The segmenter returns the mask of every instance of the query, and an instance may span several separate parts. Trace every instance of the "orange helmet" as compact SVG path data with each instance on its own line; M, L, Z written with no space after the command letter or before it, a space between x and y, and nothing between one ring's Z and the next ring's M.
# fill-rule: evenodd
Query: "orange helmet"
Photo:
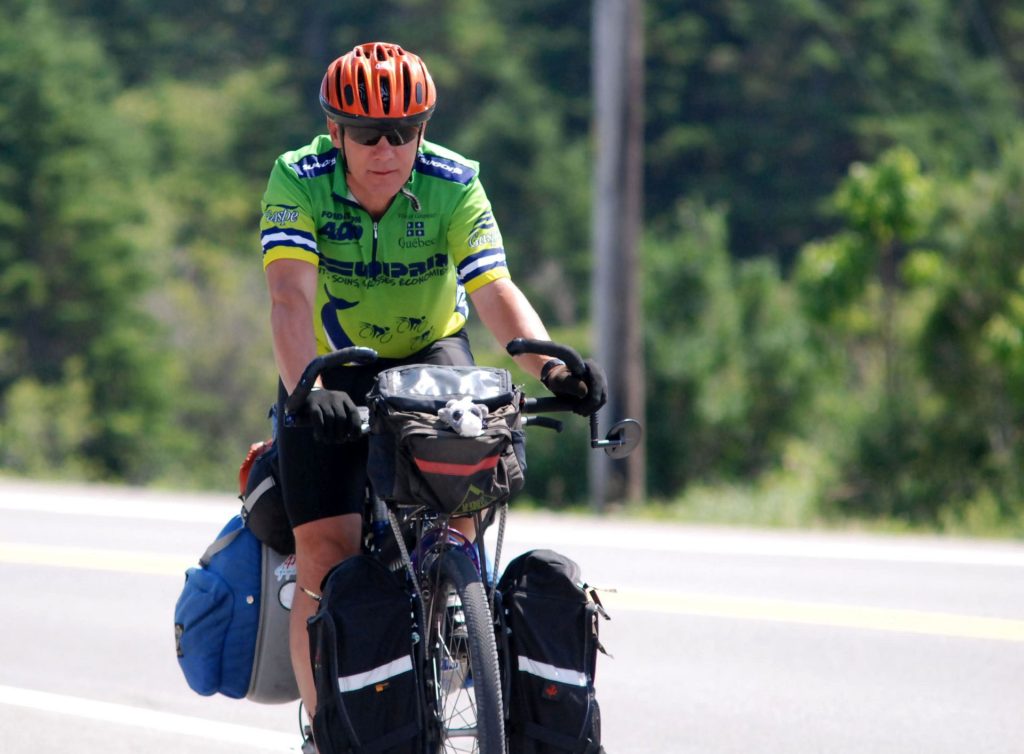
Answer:
M418 56L406 51L397 44L374 42L360 45L331 63L322 81L320 92L320 102L328 118L343 125L393 128L398 126L415 125L426 122L432 114L436 101L436 89L425 64Z

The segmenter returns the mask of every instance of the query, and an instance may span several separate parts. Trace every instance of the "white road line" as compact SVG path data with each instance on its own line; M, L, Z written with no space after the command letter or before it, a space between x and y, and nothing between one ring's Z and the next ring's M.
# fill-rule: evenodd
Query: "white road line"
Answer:
M9 487L0 485L0 510L64 515L200 523L225 523L230 516L239 512L241 505L229 495L196 497L184 495L177 499L168 494L153 493L122 488L87 488L87 494L78 489L65 491L58 488L26 486Z
M198 564L198 554L190 557L178 554L145 552L10 542L0 542L0 563L106 571L136 574L182 576L187 568Z
M551 519L551 523L541 523L533 516L516 517L513 513L509 521L506 542L534 547L591 547L603 550L637 550L685 555L737 556L903 563L937 564L1024 568L1024 547L1016 543L952 540L913 537L867 538L828 533L727 530L614 521L605 519L586 526L574 525L572 519Z
M41 711L73 716L90 720L218 741L253 749L279 751L298 750L301 744L298 733L291 734L142 708L47 692L0 685L0 703Z

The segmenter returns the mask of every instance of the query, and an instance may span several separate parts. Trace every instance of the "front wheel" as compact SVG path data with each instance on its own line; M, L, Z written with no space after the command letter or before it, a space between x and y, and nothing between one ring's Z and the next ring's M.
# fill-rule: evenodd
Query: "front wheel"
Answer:
M449 550L442 553L429 573L427 668L439 737L438 751L447 753L504 754L505 744L498 658L490 611L479 572L471 560L461 551Z

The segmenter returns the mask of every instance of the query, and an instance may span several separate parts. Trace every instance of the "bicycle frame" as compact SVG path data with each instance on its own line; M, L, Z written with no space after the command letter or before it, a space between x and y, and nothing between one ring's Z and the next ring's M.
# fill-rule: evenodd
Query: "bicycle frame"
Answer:
M363 551L382 560L391 570L404 570L416 597L419 638L427 642L421 652L424 708L431 711L428 732L432 742L442 746L452 737L473 737L486 754L505 747L494 743L496 736L504 742L503 721L507 716L508 676L499 665L498 654L508 651L502 631L494 632L495 616L501 614L491 576L498 577L508 503L466 515L452 516L421 505L387 504L375 495L368 479L363 515ZM474 691L473 722L469 727L450 727L445 716L449 691L445 686L444 658L464 657L467 668L487 676L486 686L497 690L480 697L480 687ZM322 371L346 364L367 364L377 359L374 350L366 348L351 347L315 358L304 371L294 392L285 400L285 425L295 424L295 415ZM597 416L590 416L591 448L601 448L614 457L626 456L640 442L640 424L628 419L615 424L604 440L597 439ZM509 354L540 353L562 359L574 373L582 374L583 361L574 350L552 343L517 339L508 345ZM466 655L446 654L454 635L445 635L458 625L454 612L448 621L448 601L456 590L468 631ZM526 399L521 407L524 414L572 411L573 404L558 398ZM489 558L485 534L496 518L500 519L493 559ZM561 422L534 415L524 418L524 425L533 424L561 430ZM490 653L492 667L473 668L473 663ZM457 520L471 526L470 537L453 524ZM490 635L488 648L478 640L483 631ZM485 720L479 721L489 697ZM501 716L495 721L495 704ZM440 595L442 583L447 591Z

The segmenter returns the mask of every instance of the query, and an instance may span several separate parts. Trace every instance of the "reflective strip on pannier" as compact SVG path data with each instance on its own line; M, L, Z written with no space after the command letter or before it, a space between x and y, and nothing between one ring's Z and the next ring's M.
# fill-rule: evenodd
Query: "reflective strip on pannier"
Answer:
M495 603L499 606L498 636L505 646L502 661L509 676L507 727L509 752L520 754L602 754L599 707L594 686L598 641L598 606L589 589L585 588L578 564L565 556L549 550L535 550L524 553L511 561L496 585Z
M261 482L244 498L243 503L247 511L251 511L253 504L265 493L276 485L276 481L272 476L268 476Z
M338 678L339 689L343 692L350 692L383 682L406 672L411 672L413 668L411 658L407 655L393 661L364 672Z
M546 663L533 660L523 655L517 657L519 670L547 680L586 688L588 682L586 674L569 668L562 668Z
M308 622L313 676L318 701L312 725L317 751L321 754L423 754L428 751L425 733L427 711L420 690L420 670L425 664L415 619L418 612L415 596L408 589L404 573L392 573L384 563L369 555L360 554L344 560L331 571L323 583L317 612Z

